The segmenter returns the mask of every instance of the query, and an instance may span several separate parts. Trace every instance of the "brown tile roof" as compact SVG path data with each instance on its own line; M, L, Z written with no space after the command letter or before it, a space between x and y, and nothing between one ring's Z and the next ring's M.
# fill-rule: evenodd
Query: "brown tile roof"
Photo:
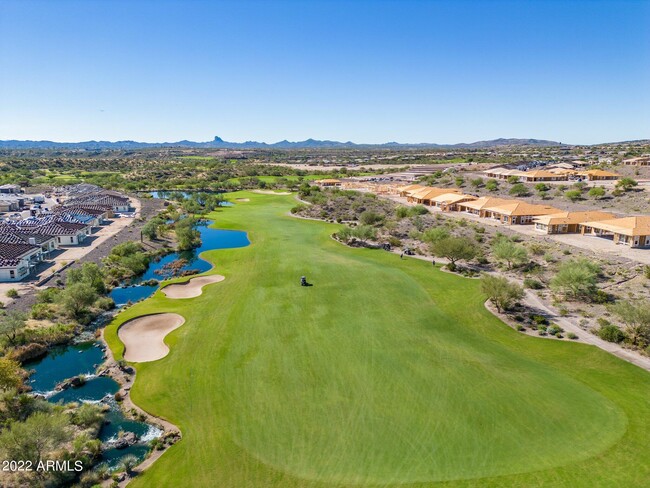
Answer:
M582 222L582 225L611 232L629 236L645 236L650 235L650 216L634 216L598 221L588 221Z
M515 200L496 197L488 197L484 196L477 199L473 201L467 202L463 202L461 205L465 207L471 208L475 210L479 210L484 208L489 205L495 205L500 204L511 203L515 201Z
M557 213L561 212L561 210L554 207L544 205L532 204L526 202L514 200L508 203L501 203L494 205L489 205L483 208L487 210L505 215L514 216L541 215Z
M438 196L431 198L431 201L449 203L454 203L471 200L475 200L478 198L471 195L456 193L445 193Z
M597 176L606 177L619 177L619 175L615 173L607 171L596 169L592 170L589 170L581 172L578 174L583 175Z
M554 214L549 214L536 217L532 220L535 222L547 225L576 224L587 221L600 221L615 218L615 215L611 213L599 211L577 211L575 212L562 212Z
M426 187L410 195L413 198L421 200L429 200L437 196L447 193L460 193L459 190L444 188Z

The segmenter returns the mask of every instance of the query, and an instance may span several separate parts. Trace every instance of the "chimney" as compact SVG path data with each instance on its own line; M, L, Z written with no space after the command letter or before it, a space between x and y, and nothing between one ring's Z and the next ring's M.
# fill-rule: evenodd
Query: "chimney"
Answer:
M36 242L36 238L32 237L30 237L29 236L28 241L30 245L34 245L38 244Z

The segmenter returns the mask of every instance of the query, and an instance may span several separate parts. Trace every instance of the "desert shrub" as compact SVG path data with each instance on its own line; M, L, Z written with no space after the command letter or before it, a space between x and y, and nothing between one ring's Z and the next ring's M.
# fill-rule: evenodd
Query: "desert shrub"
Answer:
M401 247L402 245L402 243L400 239L394 236L390 236L388 239L388 243L393 247Z
M105 311L113 309L115 307L115 303L112 298L108 297L104 296L106 297L101 297L96 300L94 305L98 308Z
M509 191L509 195L519 196L521 197L526 196L530 193L527 187L522 183L517 183L513 185Z
M409 207L403 206L398 206L396 209L396 216L398 219L402 219L408 217L409 215Z
M546 328L548 334L553 335L557 335L563 332L563 329L559 326L555 324L553 324Z
M535 314L531 314L530 318L532 322L538 325L546 325L549 323L547 318L542 315Z
M611 324L606 325L602 325L598 328L596 332L599 337L604 340L615 343L619 343L625 341L626 337L623 331L618 327L610 323Z
M61 292L60 288L51 287L46 289L39 291L36 296L38 303L54 303L57 299Z
M48 303L36 303L32 308L30 313L31 317L36 320L49 320L53 319L55 315L55 311L54 311L52 306Z
M485 186L486 189L493 192L498 190L499 189L499 185L498 181L494 179L489 179L491 180L488 180Z
M575 333L571 332L570 331L567 335L567 338L574 340L578 339L578 337Z
M362 225L376 225L380 223L384 220L383 216L376 212L371 210L366 210L359 215L359 220Z
M13 299L18 298L19 295L17 290L14 288L10 288L12 289L7 290L6 295L8 298L12 298Z
M539 281L533 278L527 277L526 276L523 283L525 288L533 289L537 290L545 288L544 287L544 285Z
M307 205L303 204L298 204L291 208L291 213L294 214L298 214L304 211L307 207Z
M424 215L430 212L428 210L425 206L421 205L416 205L414 206L409 208L409 216Z

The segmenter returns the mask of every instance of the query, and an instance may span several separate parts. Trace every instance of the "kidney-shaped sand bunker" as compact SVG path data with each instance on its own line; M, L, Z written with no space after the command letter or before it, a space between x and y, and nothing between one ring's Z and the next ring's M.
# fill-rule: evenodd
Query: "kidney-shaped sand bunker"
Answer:
M221 275L210 275L206 276L203 276L192 278L188 281L183 283L177 283L169 285L163 288L162 291L168 298L178 299L185 298L191 298L199 296L202 294L202 288L206 285L222 281L226 278Z
M145 362L158 360L166 356L169 352L169 347L163 342L167 334L181 326L185 321L184 317L178 314L172 313L161 313L137 317L126 322L118 329L118 336L125 346L124 359L134 362Z

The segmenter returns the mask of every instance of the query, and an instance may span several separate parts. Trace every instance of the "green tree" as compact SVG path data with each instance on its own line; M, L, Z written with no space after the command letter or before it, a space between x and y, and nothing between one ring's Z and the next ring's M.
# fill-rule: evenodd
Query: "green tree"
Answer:
M478 246L472 239L465 237L456 237L450 236L431 243L431 250L436 257L443 257L449 260L452 268L455 267L456 262L460 260L468 261L474 258L478 252Z
M600 266L596 263L583 258L567 261L561 265L555 275L551 280L550 285L551 289L555 292L561 294L570 299L589 299L594 295L597 289L597 281L601 271Z
M484 182L483 178L477 177L479 178L472 179L470 182L471 186L477 189L483 186L484 186Z
M448 238L450 235L448 230L443 227L433 227L425 232L422 237L422 240L427 243L432 244L442 239Z
M574 189L576 190L569 190L564 193L564 196L571 201L574 202L581 199L582 197L582 193L580 190Z
M623 191L627 191L638 185L637 181L630 177L625 177L620 180L616 183L616 187L623 190Z
M539 183L535 185L535 190L539 193L541 193L546 192L550 190L550 187L545 183Z
M14 422L0 434L0 443L7 459L15 459L30 460L35 464L53 450L59 448L61 444L69 440L70 436L67 430L67 419L61 414L37 412L29 417L23 422Z
M10 345L16 345L18 333L24 329L27 316L25 313L17 311L11 311L0 317L0 334L4 335Z
M599 199L600 199L606 195L606 192L604 188L600 187L592 187L588 192L588 196L592 198Z
M489 179L486 184L485 187L487 190L494 192L494 191L498 191L499 187L499 184L497 180L493 179Z
M481 290L487 295L489 300L494 304L498 312L507 311L519 300L524 297L524 291L522 287L515 283L508 281L506 278L484 274L481 278Z
M519 196L521 197L529 195L529 191L527 187L522 183L517 183L513 185L509 191L509 195Z
M356 238L360 240L361 242L365 243L369 240L375 238L377 232L375 228L369 225L360 225L352 229L352 235Z
M86 283L95 290L97 294L102 294L106 293L106 288L104 280L104 275L100 267L95 263L89 262L84 264L79 268L75 268L68 270L66 281L66 287L78 283Z
M625 301L621 301L615 304L610 307L611 311L617 315L622 320L625 325L624 331L629 341L634 345L641 347L646 347L650 342L650 301L643 300L633 301L635 302Z
M144 236L151 240L155 240L159 238L160 232L160 228L164 225L164 221L159 218L155 218L150 220L143 226L142 231L143 236Z
M508 269L512 269L513 265L517 265L525 263L528 259L528 254L526 249L522 245L517 244L506 238L500 238L492 245L492 252L496 259L500 261L506 261Z
M175 228L178 250L189 250L196 246L200 245L200 234L198 230L196 230L197 221L192 218L185 218L175 222Z
M383 216L376 212L371 210L366 210L359 215L359 220L361 224L366 225L375 225L382 222L384 218Z
M510 184L517 184L519 181L519 177L514 175L512 175L507 178L507 182Z
M23 379L23 373L19 363L6 357L0 357L0 390L18 389L22 385Z
M78 282L66 287L61 296L61 303L63 307L70 316L74 318L80 317L86 309L94 303L98 297L97 293L91 285L85 282Z

